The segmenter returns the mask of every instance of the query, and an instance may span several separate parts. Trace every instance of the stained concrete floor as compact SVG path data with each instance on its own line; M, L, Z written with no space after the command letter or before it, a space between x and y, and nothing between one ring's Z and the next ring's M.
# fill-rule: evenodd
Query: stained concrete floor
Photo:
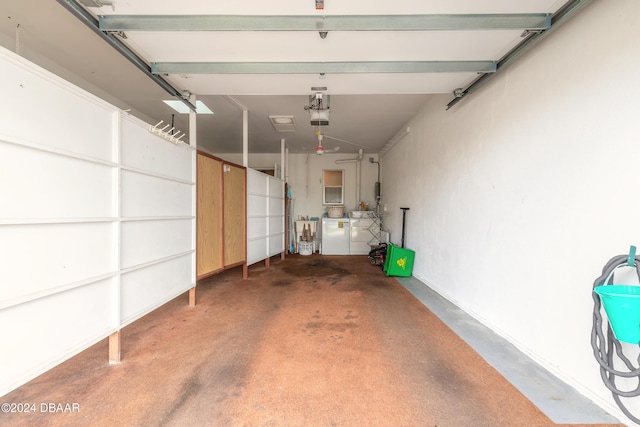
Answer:
M511 344L461 310L414 277L396 279L441 320L477 352L554 422L560 424L598 424L619 423L619 420L596 405L583 395L547 371Z
M401 284L368 262L367 258L311 255L272 261L270 269L258 264L249 268L249 280L243 280L239 271L229 270L198 284L198 304L188 308L184 294L123 329L122 334L122 364L108 366L106 340L97 344L3 397L3 402L77 403L81 411L72 413L0 414L0 424L16 426L149 426L153 425L200 426L545 426L557 425Z

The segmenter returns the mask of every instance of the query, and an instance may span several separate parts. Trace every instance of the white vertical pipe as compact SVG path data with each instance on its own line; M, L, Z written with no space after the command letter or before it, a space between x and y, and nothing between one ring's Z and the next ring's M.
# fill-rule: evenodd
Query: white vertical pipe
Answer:
M378 156L378 165L379 171L377 181L378 179L380 191L379 197L380 195L380 202L382 199L382 183L381 185L382 177L383 161L382 157Z
M248 111L247 109L243 109L243 166L248 167Z
M360 203L361 199L361 160L357 160L359 161L356 161L356 204Z
M195 111L189 110L189 143L191 147L196 148L197 146L197 137L196 139L197 132L196 119L197 115ZM196 102L196 97L194 94L190 94L189 100L194 106Z
M192 205L191 209L191 213L193 217L191 231L191 248L194 251L191 260L191 277L192 285L195 286L196 282L196 255L197 223L196 225L197 217L197 151L197 127L196 112L189 110L189 144L194 150L191 157L191 178L193 183L191 195L192 199L191 200ZM196 103L196 96L192 93L189 100L194 106Z
M289 161L289 150L287 147L285 150L285 182L288 182L289 175L289 169L288 165Z
M281 137L281 156L280 164L281 166L280 177L284 182L285 178L285 164L284 166L285 158L285 139Z
M339 159L334 162L338 164L347 163L356 163L356 203L360 203L361 188L360 190L361 182L361 163L363 156L363 150L359 149L357 158L353 159Z
M248 109L234 98L231 96L225 96L226 99L237 107L242 111L243 115L243 166L248 167Z

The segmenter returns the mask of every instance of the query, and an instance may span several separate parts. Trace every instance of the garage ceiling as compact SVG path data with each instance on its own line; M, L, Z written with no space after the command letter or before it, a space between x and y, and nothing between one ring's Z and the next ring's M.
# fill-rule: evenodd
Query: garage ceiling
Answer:
M214 115L198 115L198 145L215 154L242 152L243 109L247 109L249 149L250 153L278 153L282 137L291 153L308 152L315 147L317 127L311 126L308 111L309 97L318 92L330 96L330 124L321 128L326 148L340 147L340 152L355 153L360 147L367 153L376 153L404 130L404 126L432 94L451 94L451 99L482 76L494 74L503 57L528 38L550 28L554 14L566 7L566 1L540 0L456 0L339 1L335 0L218 1L202 0L4 0L0 6L0 39L4 46L53 71L153 124L162 120L188 132L187 116L174 111L161 101L181 98L181 94L192 93L214 111ZM156 79L161 79L176 91L173 97L98 35L99 31L133 52ZM295 132L278 132L269 120L270 115L292 116L296 124ZM83 24L74 8L89 17Z

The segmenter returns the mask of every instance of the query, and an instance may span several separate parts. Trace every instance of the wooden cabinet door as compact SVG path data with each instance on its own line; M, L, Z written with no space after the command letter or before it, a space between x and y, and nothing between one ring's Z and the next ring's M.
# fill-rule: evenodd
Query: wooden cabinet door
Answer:
M224 211L224 267L239 264L246 260L246 172L245 168L226 163L223 165Z
M197 228L196 271L197 278L204 277L224 268L223 255L223 240L222 179L223 162L204 155L198 154L197 159Z

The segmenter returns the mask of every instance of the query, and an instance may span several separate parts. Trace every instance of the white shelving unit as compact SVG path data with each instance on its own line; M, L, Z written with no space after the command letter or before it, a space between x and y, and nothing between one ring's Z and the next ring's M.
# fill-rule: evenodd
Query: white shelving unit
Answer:
M383 215L374 211L353 211L349 213L350 219L350 254L355 255L362 255L369 254L371 247L380 243L388 241L388 234L383 228Z
M368 230L373 237L369 240L369 245L377 245L383 242L388 242L388 232L384 230L383 220L385 214L372 211L371 216L372 223L368 228Z

